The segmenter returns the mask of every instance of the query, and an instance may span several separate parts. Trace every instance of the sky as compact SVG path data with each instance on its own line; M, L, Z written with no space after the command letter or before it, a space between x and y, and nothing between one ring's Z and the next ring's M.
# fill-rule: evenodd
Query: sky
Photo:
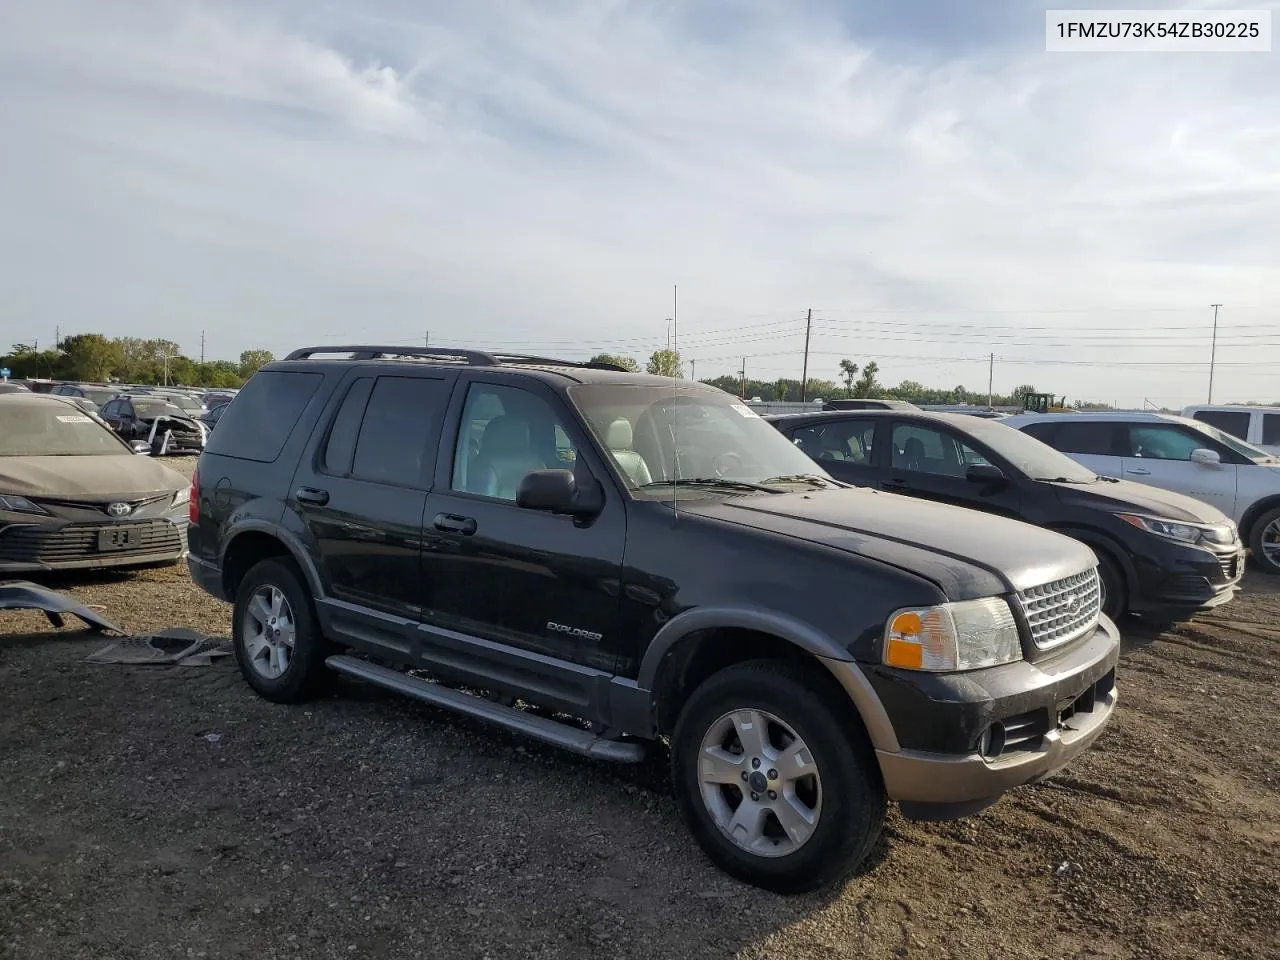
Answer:
M0 7L0 346L80 332L176 339L191 356L236 357L243 349L360 342L488 347L579 359L604 349L642 358L673 339L699 379L745 369L755 379L800 376L808 311L812 310L809 375L835 379L840 358L877 361L885 384L908 380L983 393L1029 383L1075 400L1176 405L1206 400L1214 303L1220 303L1214 401L1280 400L1280 52L1200 54L1045 53L1044 7L1020 0L853 3L849 0L360 0L43 0Z

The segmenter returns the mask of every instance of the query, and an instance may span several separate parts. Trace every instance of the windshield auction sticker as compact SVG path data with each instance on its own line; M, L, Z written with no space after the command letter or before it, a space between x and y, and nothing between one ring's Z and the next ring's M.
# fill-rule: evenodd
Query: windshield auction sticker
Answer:
M59 422L66 423L88 423L93 422L90 417L83 415L59 415L55 417Z

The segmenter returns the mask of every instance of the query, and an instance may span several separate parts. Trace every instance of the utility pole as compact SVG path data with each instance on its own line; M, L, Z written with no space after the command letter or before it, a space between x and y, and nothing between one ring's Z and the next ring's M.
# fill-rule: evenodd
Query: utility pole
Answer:
M988 401L988 408L993 409L993 379L994 357L994 353L991 353L989 359L989 378Z
M690 379L696 381L696 360L690 360Z
M804 354L802 373L802 403L807 403L807 368L809 356L809 351L812 317L812 309L809 307L806 322L806 332Z
M746 363L746 358L745 355L742 359L742 364L740 374L741 374L742 390L742 399L746 400L747 392Z
M678 353L678 285L673 284L673 314L672 318L673 332L673 344L674 348Z
M424 332L424 348L429 348L429 329Z
M1214 370L1216 358L1216 335L1218 323L1218 311L1222 304L1216 303L1211 305L1214 311L1213 332L1210 369L1209 374L1208 403L1212 403L1212 398L1214 374Z
M202 328L201 334L200 363L203 367L205 363L205 332Z
M60 326L55 326L55 350L60 349Z

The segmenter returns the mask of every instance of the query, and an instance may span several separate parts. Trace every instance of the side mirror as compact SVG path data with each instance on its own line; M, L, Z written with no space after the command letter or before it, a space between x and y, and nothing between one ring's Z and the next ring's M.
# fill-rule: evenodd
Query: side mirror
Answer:
M134 453L138 455L150 455L151 451L151 446L148 442L135 440L130 443L130 445Z
M975 464L969 466L966 471L966 480L976 483L985 483L1002 482L1006 480L1006 476L1000 468L991 464Z
M1211 466L1219 466L1221 463L1221 458L1218 452L1210 449L1199 448L1192 451L1190 457L1191 461L1202 465Z
M600 511L601 505L598 489L593 489L595 485L579 487L573 471L557 469L545 469L528 472L521 480L516 491L516 503L518 507L580 517L591 516Z

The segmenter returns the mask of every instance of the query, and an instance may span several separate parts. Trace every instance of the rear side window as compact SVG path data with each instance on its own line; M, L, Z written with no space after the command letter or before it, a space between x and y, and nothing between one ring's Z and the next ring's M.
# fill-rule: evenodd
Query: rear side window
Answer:
M1280 414L1264 414L1262 418L1262 432L1261 443L1265 445L1280 445Z
M331 426L321 461L322 468L326 473L338 476L348 476L351 470L357 440L374 381L373 377L363 377L354 381L347 393Z
M206 447L207 453L260 462L272 462L278 457L308 403L316 393L323 379L321 373L285 371L260 371L249 380L219 421L219 429L211 433Z
M434 458L426 458L428 439L439 420L447 395L444 379L413 377L382 376L377 378L370 393L356 442L350 475L359 479L402 486L427 486Z
M1113 442L1114 429L1111 423L1093 421L1095 422L1063 422L1055 424L1055 429L1049 438L1039 437L1061 452L1088 455L1114 455L1115 450Z
M1207 423L1236 437L1247 441L1251 413L1246 411L1199 411L1194 414L1194 419Z

